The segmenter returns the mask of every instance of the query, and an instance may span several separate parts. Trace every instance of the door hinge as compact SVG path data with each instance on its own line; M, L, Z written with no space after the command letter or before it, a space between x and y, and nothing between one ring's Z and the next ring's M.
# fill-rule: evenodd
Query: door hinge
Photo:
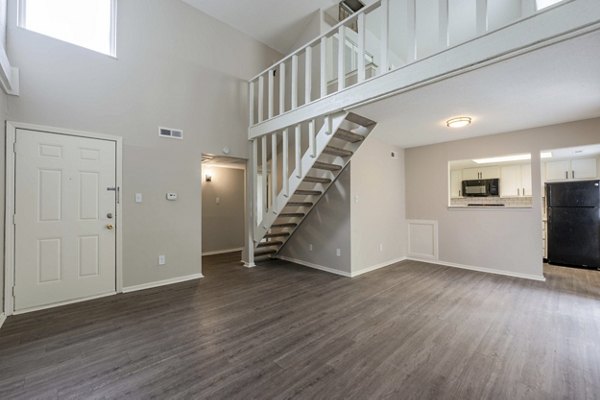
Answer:
M13 153L17 154L17 144L16 140L12 143L12 147Z
M12 295L15 299L16 297L16 286L13 286L12 289Z
M17 217L16 214L13 214L13 225L16 225L16 221Z

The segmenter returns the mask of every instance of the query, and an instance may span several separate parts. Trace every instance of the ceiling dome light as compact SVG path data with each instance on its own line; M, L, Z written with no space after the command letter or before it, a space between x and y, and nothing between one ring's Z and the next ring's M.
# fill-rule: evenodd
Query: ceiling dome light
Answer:
M455 117L457 118L452 118L446 121L446 123L447 127L452 128L459 128L464 127L472 123L472 118L470 117Z

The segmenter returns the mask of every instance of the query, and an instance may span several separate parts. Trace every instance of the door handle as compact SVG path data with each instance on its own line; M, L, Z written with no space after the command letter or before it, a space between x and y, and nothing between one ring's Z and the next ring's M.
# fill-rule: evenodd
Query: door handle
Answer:
M108 230L113 230L114 226L111 224L107 224L106 227Z
M575 174L573 169L572 171L572 176L573 180L575 178Z
M520 196L520 190L518 187L517 192L517 196Z
M568 179L568 171L565 171L565 179Z
M525 196L525 188L523 188L522 191L522 195Z

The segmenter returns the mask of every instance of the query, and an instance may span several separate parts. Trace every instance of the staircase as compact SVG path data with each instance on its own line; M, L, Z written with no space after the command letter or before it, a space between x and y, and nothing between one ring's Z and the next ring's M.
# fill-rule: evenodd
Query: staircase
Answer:
M255 247L254 256L256 260L272 257L278 253L344 169L356 151L375 126L375 122L351 112L343 112L325 118L318 133L314 132L315 121L309 122L307 146L303 155L296 158L296 167L290 175L285 170L289 162L284 159L289 158L287 131L282 132L284 145L281 152L284 158L280 169L277 160L279 151L277 136L272 137L270 158L268 152L264 153L262 170L269 170L264 165L270 166L270 187L261 187L263 194L272 193L270 204L265 200L261 206L265 209L262 220L256 224L254 233ZM297 129L295 147L293 154L299 155L302 141L302 131ZM280 192L277 178L279 172L288 179L282 179ZM260 153L268 148L264 142Z

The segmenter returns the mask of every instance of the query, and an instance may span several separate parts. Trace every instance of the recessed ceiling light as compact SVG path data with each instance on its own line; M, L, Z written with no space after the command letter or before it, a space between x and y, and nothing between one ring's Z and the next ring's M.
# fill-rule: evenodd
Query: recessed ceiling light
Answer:
M464 127L472 123L472 118L470 117L463 117L465 116L461 117L452 118L446 121L446 123L447 127L452 128L459 128Z

